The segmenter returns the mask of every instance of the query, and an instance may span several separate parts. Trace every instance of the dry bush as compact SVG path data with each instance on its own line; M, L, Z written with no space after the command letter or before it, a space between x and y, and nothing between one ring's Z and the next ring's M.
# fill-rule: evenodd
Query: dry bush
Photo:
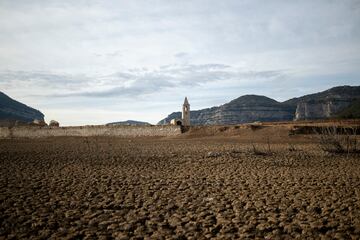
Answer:
M295 146L294 144L288 143L288 151L293 152L299 151L298 150Z
M261 149L255 146L255 144L252 144L252 149L249 151L254 155L269 156L274 154L274 153L271 149L270 139L268 138L267 137L266 150L265 148Z
M357 149L357 143L356 132L355 130L347 129L345 130L335 126L330 127L324 127L316 131L316 132L320 137L319 147L324 151L330 153L359 153L360 149Z
M262 150L261 150L258 148L257 148L253 143L252 148L250 151L252 154L257 155L264 156L268 154L264 151Z

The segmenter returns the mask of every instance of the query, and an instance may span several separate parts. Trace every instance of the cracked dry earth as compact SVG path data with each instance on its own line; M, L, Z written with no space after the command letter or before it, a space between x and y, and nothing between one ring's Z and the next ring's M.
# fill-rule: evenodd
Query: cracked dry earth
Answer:
M205 239L209 238L220 239L360 239L360 155L327 155L321 152L315 144L307 143L298 144L290 149L286 143L275 143L271 145L272 154L261 154L252 150L252 145L239 141L236 137L185 139L136 138L129 139L113 138L82 138L69 137L28 140L24 139L0 140L0 239ZM266 149L268 145L257 143L256 148Z

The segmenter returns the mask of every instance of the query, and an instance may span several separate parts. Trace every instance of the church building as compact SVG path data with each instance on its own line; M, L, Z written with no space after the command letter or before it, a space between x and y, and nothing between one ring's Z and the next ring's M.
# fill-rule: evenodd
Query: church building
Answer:
M186 96L185 98L182 109L182 119L172 119L170 122L171 125L175 125L190 126L190 105Z

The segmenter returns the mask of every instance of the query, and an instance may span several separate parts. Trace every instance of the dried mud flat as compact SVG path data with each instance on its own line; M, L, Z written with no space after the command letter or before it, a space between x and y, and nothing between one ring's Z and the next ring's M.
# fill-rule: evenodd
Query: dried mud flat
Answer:
M360 155L327 155L320 151L316 144L304 140L290 146L286 140L271 142L269 154L266 141L256 143L257 153L249 141L242 141L240 137L216 137L165 139L157 138L82 138L69 137L63 138L31 139L14 139L0 140L0 239L194 239L265 239L360 239Z

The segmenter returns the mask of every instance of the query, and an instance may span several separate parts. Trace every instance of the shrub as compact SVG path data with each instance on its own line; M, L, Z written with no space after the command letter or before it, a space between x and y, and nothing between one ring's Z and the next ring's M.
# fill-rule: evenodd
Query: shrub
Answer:
M351 130L345 130L338 127L333 126L331 127L324 127L316 131L317 134L320 135L320 140L319 147L324 151L330 153L358 153L360 152L357 148L357 142L356 133L355 129Z
M253 143L252 146L252 150L251 148L250 152L255 155L268 156L273 155L273 153L271 149L270 143L270 139L268 137L267 140L267 149L263 149L257 148Z

